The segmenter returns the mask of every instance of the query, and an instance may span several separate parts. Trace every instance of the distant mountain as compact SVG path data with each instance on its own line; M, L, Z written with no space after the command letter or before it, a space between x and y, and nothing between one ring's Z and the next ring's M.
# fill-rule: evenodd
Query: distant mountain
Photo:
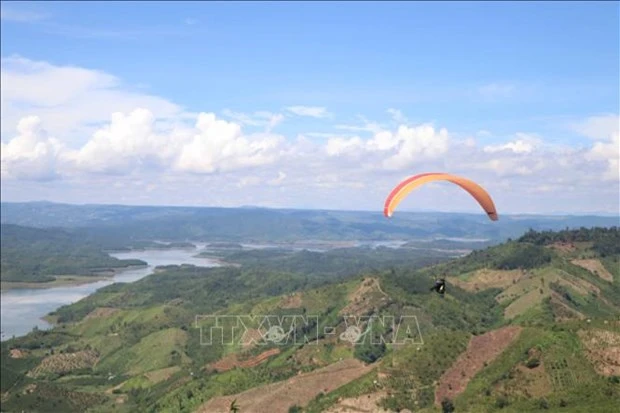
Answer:
M135 239L155 239L173 241L197 240L234 242L255 240L260 241L282 242L304 239L345 239L352 240L375 239L408 239L459 238L502 241L510 237L518 237L529 229L542 230L558 230L569 228L618 225L618 217L586 216L557 216L503 215L498 222L490 221L482 214L433 213L429 212L420 213L402 212L387 220L380 211L375 212L250 208L217 208L55 204L38 202L34 203L1 203L1 222L36 227L62 227L96 232L100 237L104 231L111 237L121 237Z

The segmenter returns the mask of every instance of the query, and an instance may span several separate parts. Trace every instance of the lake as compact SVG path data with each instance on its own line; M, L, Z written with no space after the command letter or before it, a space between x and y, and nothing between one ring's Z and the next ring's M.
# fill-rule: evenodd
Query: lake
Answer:
M110 253L110 255L119 259L139 259L149 263L146 267L123 270L109 279L81 285L56 287L45 289L18 289L3 291L0 297L0 310L2 334L2 341L9 339L14 335L19 336L25 335L36 326L40 329L46 329L52 326L41 318L62 306L76 302L86 297L101 288L117 282L133 282L153 273L155 266L190 264L203 267L215 267L220 265L211 259L194 257L205 245L201 244L194 250L150 250L115 253Z

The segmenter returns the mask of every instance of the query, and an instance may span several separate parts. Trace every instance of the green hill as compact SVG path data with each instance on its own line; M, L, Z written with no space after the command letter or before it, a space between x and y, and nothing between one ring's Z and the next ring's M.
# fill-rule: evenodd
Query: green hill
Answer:
M461 412L528 411L596 412L612 411L620 395L620 260L617 248L620 230L597 228L556 232L529 232L516 240L477 250L466 256L428 267L424 254L412 255L408 262L399 250L343 249L324 253L268 251L228 251L225 258L241 266L220 268L170 267L135 283L108 286L82 301L57 310L60 326L2 343L2 411L173 412L214 411L238 398L241 412L256 403L268 403L274 411L320 412L373 402L387 411L451 411ZM264 338L273 322L290 335L278 343ZM428 290L439 275L447 279L447 294L442 297ZM56 354L70 354L73 359L88 356L88 363L62 364ZM355 346L346 339L354 326L366 333ZM235 318L216 326L214 315L242 315L243 325ZM220 330L222 340L207 341L208 334ZM336 377L347 377L343 384L329 388ZM26 374L33 371L47 371L45 375Z
M136 265L147 265L141 260L120 260L112 257L102 251L102 246L88 239L61 229L42 229L25 227L2 223L0 231L0 256L1 272L0 279L4 282L49 282L54 281L58 275L71 275L92 276L116 269Z

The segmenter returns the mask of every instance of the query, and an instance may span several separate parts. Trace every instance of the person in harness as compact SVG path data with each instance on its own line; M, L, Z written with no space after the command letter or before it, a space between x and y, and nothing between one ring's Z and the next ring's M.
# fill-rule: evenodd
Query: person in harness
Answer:
M443 295L445 292L445 280L442 278L436 280L434 286L429 290L437 292L438 294Z

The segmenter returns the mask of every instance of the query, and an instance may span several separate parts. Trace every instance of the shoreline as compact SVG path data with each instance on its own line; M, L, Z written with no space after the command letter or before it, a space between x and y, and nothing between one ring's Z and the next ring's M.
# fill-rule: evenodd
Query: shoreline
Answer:
M241 267L241 264L228 262L223 260L221 257L213 256L201 255L205 253L203 252L193 256L194 258L207 259L221 266L228 266L237 267L237 268Z
M113 269L109 269L102 271L98 271L92 275L61 275L55 276L55 281L43 282L2 281L0 283L0 292L4 292L28 289L48 289L60 287L67 287L78 286L91 283L113 279L117 275L125 271L136 269L145 268L149 265L129 265L131 266Z

